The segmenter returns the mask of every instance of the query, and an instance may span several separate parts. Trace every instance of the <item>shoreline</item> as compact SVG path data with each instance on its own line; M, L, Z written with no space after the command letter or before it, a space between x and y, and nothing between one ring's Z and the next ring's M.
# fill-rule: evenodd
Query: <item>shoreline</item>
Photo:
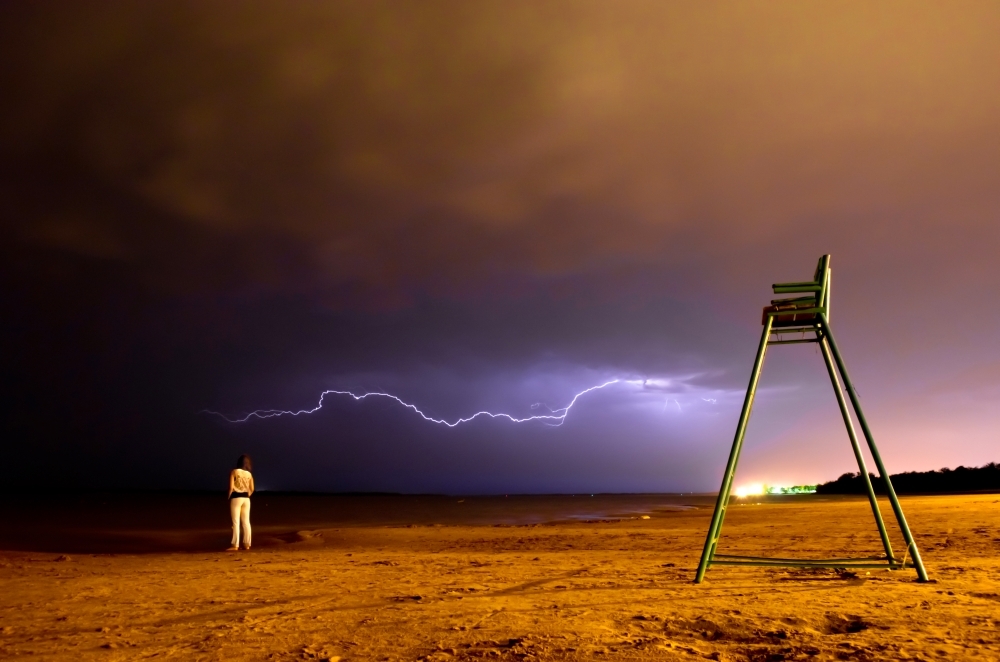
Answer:
M716 501L714 495L606 495L582 496L560 495L461 497L414 495L386 497L382 495L314 495L262 493L252 498L251 521L258 549L284 545L304 531L353 529L465 527L470 528L543 527L617 523L648 519L655 522L692 516L709 518ZM203 553L225 548L230 535L230 522L224 494L178 493L80 494L71 498L55 495L26 495L0 501L0 550L16 552L111 554ZM769 505L779 509L816 506L832 503L868 503L864 495L809 494L805 495L764 495L732 500L730 513L751 505ZM969 495L901 496L904 501L925 498L974 498Z

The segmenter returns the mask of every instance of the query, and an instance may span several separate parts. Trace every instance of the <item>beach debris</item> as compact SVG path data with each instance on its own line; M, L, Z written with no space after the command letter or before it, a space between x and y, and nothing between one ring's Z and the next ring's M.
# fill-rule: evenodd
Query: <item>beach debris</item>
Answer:
M390 598L390 600L396 602L419 601L423 599L423 596L419 595L407 595L405 596L394 596Z
M829 612L826 616L827 623L823 631L827 634L851 634L863 631L871 627L871 623L864 620L861 616L855 615L841 615Z
M329 650L329 646L319 645L306 645L301 648L299 652L299 658L309 660L317 660L320 662L339 662L342 656L333 655Z

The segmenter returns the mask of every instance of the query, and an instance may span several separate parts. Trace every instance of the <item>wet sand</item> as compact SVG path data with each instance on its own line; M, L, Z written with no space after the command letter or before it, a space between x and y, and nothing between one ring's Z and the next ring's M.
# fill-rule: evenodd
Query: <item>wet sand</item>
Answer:
M0 659L350 660L483 659L514 660L1000 660L1000 495L904 497L903 504L934 583L916 583L913 570L857 572L713 568L702 586L691 583L712 508L708 499L644 497L566 506L528 496L514 505L443 497L384 497L383 504L284 500L254 501L255 549L234 554L208 549L227 542L226 526L198 510L226 507L217 496L167 500L160 504L160 530L119 503L82 500L70 507L56 531L46 527L57 503L6 502L0 518L0 632ZM879 553L881 547L865 499L794 497L731 507L719 552L814 556ZM894 544L902 550L902 539L893 526Z

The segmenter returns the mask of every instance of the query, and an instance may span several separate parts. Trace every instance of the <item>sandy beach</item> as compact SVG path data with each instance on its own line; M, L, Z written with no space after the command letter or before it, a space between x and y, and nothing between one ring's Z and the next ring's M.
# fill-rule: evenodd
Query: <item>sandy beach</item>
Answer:
M905 497L902 504L922 546L932 583L916 583L913 570L857 572L713 568L702 586L691 583L711 511L705 499L689 499L696 508L650 508L647 520L638 515L524 524L360 523L309 529L288 528L261 513L250 552L179 551L185 537L169 530L161 540L148 530L133 539L131 552L90 553L56 549L52 540L34 542L45 551L13 550L0 553L0 655L3 659L354 660L548 659L699 660L1000 660L1000 495ZM864 499L796 498L732 507L720 551L771 554L873 553L879 551L876 531ZM7 511L4 547L16 547L17 526L28 526ZM186 539L200 541L225 539L226 530L218 526ZM435 509L416 509L409 518L419 520Z

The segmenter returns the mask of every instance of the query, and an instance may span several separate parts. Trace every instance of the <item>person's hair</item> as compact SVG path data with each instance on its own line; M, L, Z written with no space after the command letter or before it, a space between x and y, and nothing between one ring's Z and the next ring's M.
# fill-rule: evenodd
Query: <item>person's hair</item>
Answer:
M243 454L238 459L236 465L236 469L242 469L248 471L252 471L252 464L251 459L249 455Z

